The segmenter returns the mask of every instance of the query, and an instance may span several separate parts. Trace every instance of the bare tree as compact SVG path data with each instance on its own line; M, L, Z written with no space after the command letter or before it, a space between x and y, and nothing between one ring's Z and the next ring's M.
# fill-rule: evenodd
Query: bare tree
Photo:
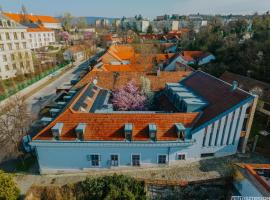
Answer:
M23 158L20 150L20 143L22 138L26 135L31 123L31 116L27 110L27 105L24 98L18 95L15 96L10 98L6 104L0 109L0 143L2 147L9 145L13 151L14 148L16 154Z

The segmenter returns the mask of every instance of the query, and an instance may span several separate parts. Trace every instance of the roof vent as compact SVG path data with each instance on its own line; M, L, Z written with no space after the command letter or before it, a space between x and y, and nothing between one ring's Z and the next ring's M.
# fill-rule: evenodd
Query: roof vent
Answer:
M233 81L232 84L232 91L236 90L238 86L238 82L237 81Z
M184 125L181 123L176 123L175 125L177 133L178 139L183 140L185 139L185 129L186 129Z
M51 129L53 136L56 140L59 140L61 135L64 124L62 123L56 123L55 126L54 125Z
M132 136L133 126L131 123L126 123L124 129L125 135L125 139L131 141L132 140Z
M149 124L149 136L151 140L156 140L156 138L157 128L155 124Z
M75 129L76 135L78 140L84 140L84 135L86 127L86 123L79 123L77 127Z
M98 81L97 77L96 78L95 77L93 81L94 85L97 85Z

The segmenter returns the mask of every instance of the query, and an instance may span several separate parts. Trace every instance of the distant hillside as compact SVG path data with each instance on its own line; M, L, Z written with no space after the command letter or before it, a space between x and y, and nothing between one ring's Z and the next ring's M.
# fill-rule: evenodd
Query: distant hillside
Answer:
M101 17L95 17L91 16L89 17L85 17L87 21L88 25L95 25L96 20L101 19L108 19L111 24L113 20L117 19L119 18L115 18ZM77 19L79 18L74 18L73 23L75 24ZM59 18L61 17L56 17Z

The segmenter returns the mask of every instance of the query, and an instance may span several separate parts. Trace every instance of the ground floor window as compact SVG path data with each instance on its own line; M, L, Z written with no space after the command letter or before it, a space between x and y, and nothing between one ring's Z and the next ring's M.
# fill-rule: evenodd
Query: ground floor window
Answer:
M202 159L203 158L208 157L213 157L214 155L214 153L205 153L201 154Z
M100 166L100 155L94 154L89 156L91 157L90 158L91 166L96 167Z
M119 166L119 156L116 154L112 155L111 156L111 166Z
M186 158L185 159L185 154L177 154L177 160L185 160Z
M133 154L132 157L132 165L135 166L140 166L140 155L137 154Z
M166 164L167 162L167 156L165 155L158 155L158 164Z

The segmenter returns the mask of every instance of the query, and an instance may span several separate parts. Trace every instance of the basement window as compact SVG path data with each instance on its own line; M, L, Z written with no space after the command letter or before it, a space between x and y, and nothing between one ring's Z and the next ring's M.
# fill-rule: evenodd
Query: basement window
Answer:
M201 153L201 158L214 157L214 153L203 153L202 155Z

